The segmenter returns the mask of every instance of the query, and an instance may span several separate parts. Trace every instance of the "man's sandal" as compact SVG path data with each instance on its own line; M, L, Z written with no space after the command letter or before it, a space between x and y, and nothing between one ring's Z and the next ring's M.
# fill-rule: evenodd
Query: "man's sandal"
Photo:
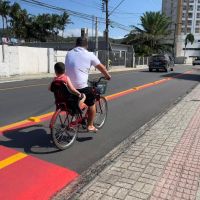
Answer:
M95 133L99 130L97 128L94 127L86 129L89 131L87 132L91 132Z

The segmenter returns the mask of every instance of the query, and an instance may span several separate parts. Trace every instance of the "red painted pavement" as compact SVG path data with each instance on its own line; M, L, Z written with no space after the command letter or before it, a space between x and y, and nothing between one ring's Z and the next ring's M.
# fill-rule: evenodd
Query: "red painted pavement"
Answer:
M31 156L28 156L0 170L0 199L3 200L47 200L58 191L62 189L65 186L78 177L77 173L68 169L43 161ZM19 152L3 147L1 147L0 151L0 155L1 161L4 156L6 151L10 153L13 152L12 155Z
M17 152L13 150L2 146L0 146L0 161L1 161L15 154Z

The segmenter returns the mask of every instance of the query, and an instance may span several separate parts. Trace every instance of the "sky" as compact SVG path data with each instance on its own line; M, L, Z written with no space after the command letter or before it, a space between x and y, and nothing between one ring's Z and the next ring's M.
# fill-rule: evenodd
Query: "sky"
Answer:
M140 23L140 17L144 12L149 11L161 11L162 4L162 0L108 0L109 11L111 14L109 17L109 19L125 26L120 28L115 25L109 28L109 37L116 38L122 38L129 33L130 27L132 25L138 26ZM82 13L105 19L105 12L102 12L102 0L38 0L38 1L66 9ZM79 17L71 16L70 17L71 22L72 20L72 24L67 24L64 36L80 36L80 28L88 28L89 32L89 36L94 35L94 29L95 27L93 19L87 20ZM19 3L22 8L27 10L31 14L35 15L45 13L53 13L62 14L57 11L50 9L38 6L34 6L21 0L10 0L11 3L15 2ZM98 23L98 32L99 36L102 36L105 29L105 21L101 18L101 23ZM122 30L125 28L127 30Z

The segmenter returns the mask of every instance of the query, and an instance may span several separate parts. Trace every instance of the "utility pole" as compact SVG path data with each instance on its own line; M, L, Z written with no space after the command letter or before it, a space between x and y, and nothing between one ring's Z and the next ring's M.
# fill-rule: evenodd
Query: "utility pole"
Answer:
M108 9L108 0L105 0L106 6L106 49L107 53L106 60L106 65L108 71L109 69L109 20L108 16L109 18Z
M175 60L176 52L176 44L177 30L177 26L183 23L174 23L174 30L173 43L173 56Z
M98 58L98 19L96 16L95 25L95 54Z
M109 69L109 19L108 4L108 0L102 0L102 11L105 12L106 12L106 26L105 33L106 49L106 68ZM104 4L105 6L105 11L104 8Z
M174 31L173 46L173 56L175 60L176 52L176 31L177 23L175 23L174 26L175 26Z

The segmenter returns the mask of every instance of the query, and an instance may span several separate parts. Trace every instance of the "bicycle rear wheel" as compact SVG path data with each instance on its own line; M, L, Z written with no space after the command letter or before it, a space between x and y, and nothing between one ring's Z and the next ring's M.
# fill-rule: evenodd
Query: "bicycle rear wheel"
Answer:
M106 120L107 116L108 107L107 105L107 101L105 97L101 96L100 99L95 102L96 108L96 116L94 121L94 125L97 129L101 129L103 126Z
M78 125L77 123L76 116L72 116L68 113L59 109L59 110L56 111L53 116L52 119L50 127L52 136L52 139L55 145L58 149L63 150L67 148L72 145L75 140L77 136L78 129Z

